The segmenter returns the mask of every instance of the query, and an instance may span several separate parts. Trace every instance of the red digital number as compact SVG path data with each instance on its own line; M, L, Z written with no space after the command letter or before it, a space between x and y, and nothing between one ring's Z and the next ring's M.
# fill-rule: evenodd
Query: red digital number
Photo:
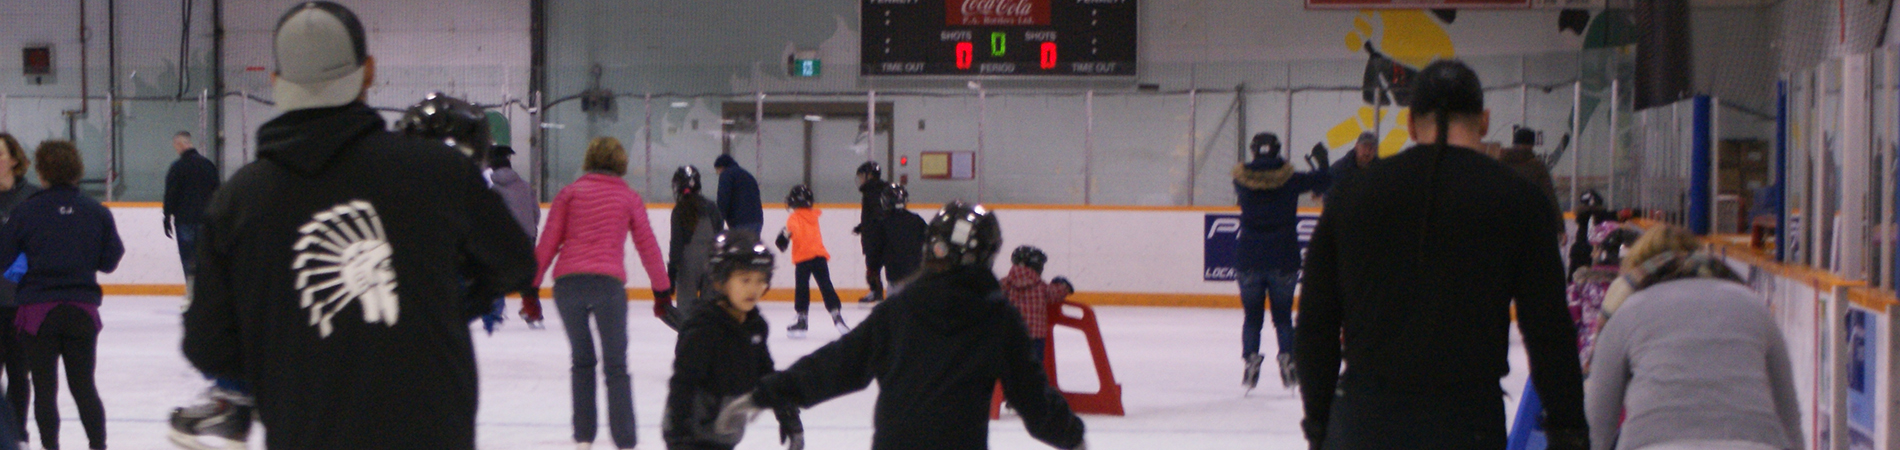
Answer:
M973 61L973 45L969 42L960 42L956 45L955 54L955 65L958 70L967 70L971 68Z
M1045 70L1056 69L1058 58L1058 50L1055 42L1043 42L1040 47L1040 67Z

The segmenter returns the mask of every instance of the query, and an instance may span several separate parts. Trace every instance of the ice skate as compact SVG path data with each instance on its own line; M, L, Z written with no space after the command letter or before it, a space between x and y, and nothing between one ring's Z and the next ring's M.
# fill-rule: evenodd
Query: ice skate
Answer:
M1281 375L1284 387L1291 389L1297 387L1299 383L1295 365L1291 354L1283 354L1278 355L1278 361Z
M831 311L831 317L840 335L841 336L850 332L850 328L846 323L839 311Z
M218 388L212 388L206 395L209 402L173 410L170 417L171 429L169 439L180 448L194 450L235 450L247 448L248 436L252 420L251 400L246 395Z
M874 307L882 300L870 295L862 296L858 301L858 305L860 309L869 309Z
M1249 392L1256 387L1258 382L1261 368L1264 361L1264 356L1256 353L1245 358L1246 363L1243 375L1243 385Z
M794 324L787 328L787 336L793 339L804 339L808 328L807 314L799 314Z

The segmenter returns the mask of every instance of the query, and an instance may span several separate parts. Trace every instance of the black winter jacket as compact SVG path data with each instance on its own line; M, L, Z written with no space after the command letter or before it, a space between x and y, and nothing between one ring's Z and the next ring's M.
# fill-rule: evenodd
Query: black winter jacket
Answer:
M167 174L163 203L163 214L178 224L197 224L203 221L205 210L210 199L220 185L220 175L216 166L195 149L188 149L170 167Z
M669 449L733 448L719 442L708 433L725 403L754 389L761 378L777 371L767 344L769 326L757 309L750 312L743 323L736 320L725 310L717 305L719 294L708 294L708 301L698 302L689 311L678 338L662 426L663 436ZM775 409L782 430L799 432L803 430L797 408L786 406Z
M477 378L468 321L486 311L501 294L528 288L536 265L528 240L496 193L486 188L475 163L440 143L391 134L378 113L359 102L345 106L287 112L259 130L259 160L244 167L213 197L200 243L194 300L185 314L184 354L204 374L249 381L270 449L473 449Z
M26 255L28 270L19 284L16 301L20 305L66 301L100 305L103 293L96 279L98 272L110 273L116 269L125 253L113 216L106 207L80 192L74 185L62 185L40 191L12 209L4 227L0 227L0 257L10 265L19 255Z
M883 222L883 241L885 245L883 252L883 263L890 279L901 280L915 274L921 265L924 239L927 224L921 216L905 208L888 212Z
M1508 372L1508 336L1513 302L1536 388L1544 403L1549 428L1585 430L1576 330L1569 316L1554 208L1542 190L1490 157L1462 148L1415 147L1370 167L1329 199L1308 249L1295 350L1310 439L1323 436L1337 388L1349 396L1357 392L1498 392L1499 379Z
M1062 396L1049 386L1040 362L1031 358L1023 319L1002 295L996 276L982 268L963 268L947 272L927 274L874 308L871 314L848 334L803 358L784 371L762 380L753 400L765 407L792 405L807 407L862 389L875 379L880 389L874 416L873 450L987 449L988 413L993 391L999 380L1010 404L1020 413L1031 436L1058 448L1069 449L1082 443L1084 423L1072 413Z
M886 215L882 207L882 195L890 186L883 181L874 179L861 185L859 189L863 196L861 206L860 224L853 230L860 234L861 246L867 262L880 263L884 262L884 253L888 244L883 237L884 229L883 221Z

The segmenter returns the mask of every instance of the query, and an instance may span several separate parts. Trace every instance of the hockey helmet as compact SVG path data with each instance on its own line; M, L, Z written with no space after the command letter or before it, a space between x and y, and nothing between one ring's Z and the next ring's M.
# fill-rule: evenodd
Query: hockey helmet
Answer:
M434 140L439 140L474 160L486 164L487 154L492 144L486 113L468 102L438 92L430 94L414 106L408 108L396 124L397 129L403 134Z
M1018 247L1012 252L1011 259L1011 264L1025 266L1040 273L1045 266L1048 258L1044 252L1037 247L1024 245Z
M811 189L804 185L795 185L790 191L786 200L787 205L792 208L809 208L813 206L815 202L814 195Z
M970 266L988 268L992 265L995 254L999 251L1002 241L1000 226L994 214L982 205L973 205L958 201L953 201L943 207L927 226L925 236L925 263L937 266Z

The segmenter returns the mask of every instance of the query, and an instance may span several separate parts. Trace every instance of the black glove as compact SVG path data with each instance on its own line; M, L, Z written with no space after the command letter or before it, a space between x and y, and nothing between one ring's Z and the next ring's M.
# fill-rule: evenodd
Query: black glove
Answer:
M787 450L803 450L804 446L803 428L797 412L794 410L790 412L778 411L776 415L779 419L781 444L786 445Z
M1552 428L1546 427L1547 450L1586 450L1590 448L1588 429Z
M859 224L861 225L856 226L852 229L852 233L855 235L861 235L863 226L863 224Z
M163 229L164 233L167 238L174 238L174 231L172 222L170 217L168 216L163 218Z
M1318 143L1310 152L1308 162L1314 171L1326 169L1330 162L1330 154L1324 143Z
M782 230L775 242L778 249L782 252L786 251L790 243L789 230Z

